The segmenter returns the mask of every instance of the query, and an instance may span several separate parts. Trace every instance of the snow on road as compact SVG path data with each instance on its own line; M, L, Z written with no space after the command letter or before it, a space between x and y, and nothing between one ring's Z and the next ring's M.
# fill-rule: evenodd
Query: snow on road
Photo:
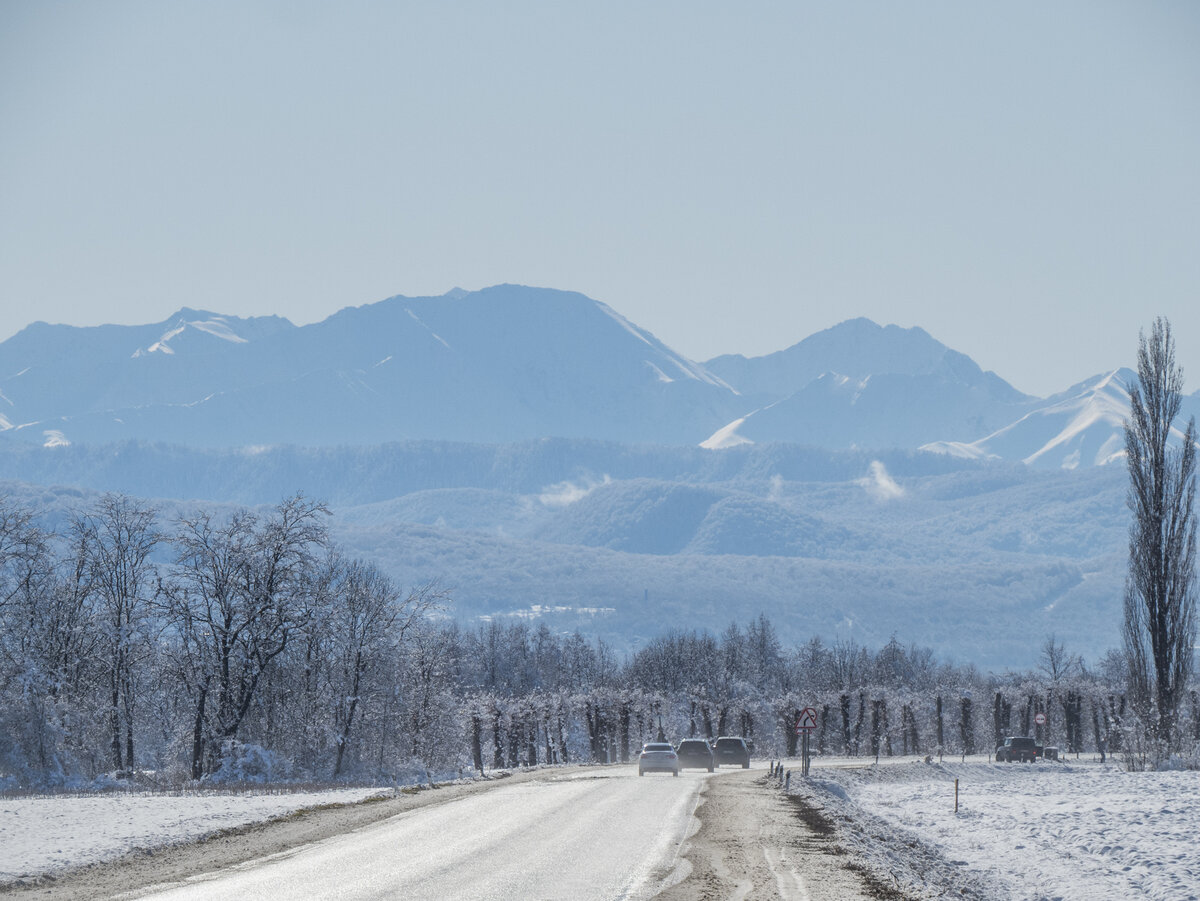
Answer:
M875 838L859 841L856 850L879 859L914 840L939 852L948 864L974 877L998 898L1029 899L1063 899L1132 898L1172 901L1200 898L1200 856L1197 843L1200 826L1200 772L1124 772L1119 766L1074 762L1028 765L975 762L934 764L910 763L861 769L813 769L812 785L828 806L862 822L884 823L894 838L887 852L879 848L879 826L863 830ZM954 779L959 779L960 808L954 812ZM936 896L937 886L924 886Z

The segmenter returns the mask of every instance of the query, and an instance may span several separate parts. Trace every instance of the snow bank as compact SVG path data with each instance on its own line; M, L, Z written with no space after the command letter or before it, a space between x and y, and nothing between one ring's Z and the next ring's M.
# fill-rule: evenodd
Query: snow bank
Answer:
M841 770L813 769L813 779L796 790L813 796L840 820L861 825L849 831L849 845L883 868L907 873L903 881L930 897L965 881L997 898L1095 899L1099 898L1200 899L1200 857L1196 853L1196 837L1200 832L1200 807L1195 802L1200 784L1200 772L1129 773L1116 766L1085 762L1027 765L974 762L935 764L915 763ZM959 779L959 812L954 811L954 779Z

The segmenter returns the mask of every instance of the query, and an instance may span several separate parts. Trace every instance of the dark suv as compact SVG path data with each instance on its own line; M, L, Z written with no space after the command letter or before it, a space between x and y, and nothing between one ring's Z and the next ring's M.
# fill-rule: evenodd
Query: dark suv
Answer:
M1038 748L1034 738L1028 737L1017 737L1011 736L1006 738L1003 744L997 747L995 754L996 762L1035 762L1038 755Z
M709 773L714 771L714 757L713 752L707 741L700 739L687 739L680 742L676 749L679 761L680 769L689 768L695 768L706 769Z
M727 764L739 764L744 768L749 768L750 762L750 752L744 739L737 737L723 737L717 738L713 744L714 765L719 766Z

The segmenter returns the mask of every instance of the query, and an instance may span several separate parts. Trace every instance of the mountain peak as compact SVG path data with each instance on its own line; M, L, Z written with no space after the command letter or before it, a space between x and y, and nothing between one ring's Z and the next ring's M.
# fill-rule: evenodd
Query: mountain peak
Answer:
M159 325L162 330L152 343L138 347L131 356L137 358L153 354L173 355L184 347L205 348L212 347L213 338L230 344L245 344L281 330L294 327L287 319L277 316L243 318L184 307Z
M985 373L968 357L950 349L919 327L882 326L865 317L849 319L816 333L785 349L762 357L721 356L707 362L705 366L743 394L753 397L765 404L781 400L804 388L826 372L834 372L857 381L880 375L922 376L935 375L962 382L1006 402L1014 403L1029 399L992 373Z

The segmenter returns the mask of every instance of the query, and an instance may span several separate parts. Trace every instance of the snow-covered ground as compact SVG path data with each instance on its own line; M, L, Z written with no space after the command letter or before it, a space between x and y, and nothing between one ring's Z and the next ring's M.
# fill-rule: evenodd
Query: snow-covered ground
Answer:
M390 789L344 789L331 791L156 794L113 794L0 799L0 884L60 872L70 868L114 859L134 850L154 849L198 839L215 832L259 822L315 806L352 803L383 793L392 794Z
M966 762L910 763L864 768L814 768L808 784L793 782L793 790L820 804L841 825L846 842L902 884L935 898L950 888L966 887L994 898L1059 899L1135 898L1168 901L1200 898L1200 772L1130 773L1116 765L1082 761L1029 765L992 763L970 759ZM955 814L955 779L959 781L959 811Z

